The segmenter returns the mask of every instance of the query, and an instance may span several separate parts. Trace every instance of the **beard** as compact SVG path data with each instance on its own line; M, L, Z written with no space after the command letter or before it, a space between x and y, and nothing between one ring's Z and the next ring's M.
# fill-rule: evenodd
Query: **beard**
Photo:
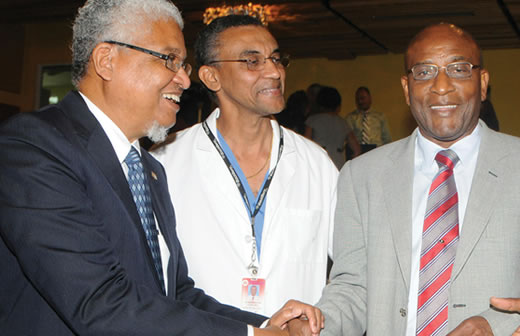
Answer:
M146 135L152 142L156 143L163 142L167 137L169 128L172 127L161 126L157 121L153 121L150 127L146 130Z

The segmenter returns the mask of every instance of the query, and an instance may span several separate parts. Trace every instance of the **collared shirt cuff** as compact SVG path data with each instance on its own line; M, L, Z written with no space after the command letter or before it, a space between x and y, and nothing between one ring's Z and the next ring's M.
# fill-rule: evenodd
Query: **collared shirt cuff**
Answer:
M250 325L247 325L247 336L254 336L254 327ZM267 319L261 324L260 328L265 328L269 322L270 320L271 319Z

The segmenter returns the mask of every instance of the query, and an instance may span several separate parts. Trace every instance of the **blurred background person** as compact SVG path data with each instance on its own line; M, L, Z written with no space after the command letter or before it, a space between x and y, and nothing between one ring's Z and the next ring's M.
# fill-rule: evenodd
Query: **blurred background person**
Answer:
M356 89L355 98L357 109L347 115L346 120L349 126L353 131L358 141L361 145L361 152L364 153L374 148L391 142L391 138L386 118L383 113L378 112L371 110L372 98L368 88L363 86Z
M280 125L292 130L299 134L303 135L305 131L305 113L307 109L308 105L308 101L307 94L302 89L291 94L288 99L286 105L285 109L275 116Z
M305 117L307 117L313 114L315 114L319 112L319 107L318 107L316 102L317 96L322 86L322 85L317 83L313 83L307 87L306 94L307 94L308 102L307 111L306 109Z
M306 137L313 140L323 147L327 152L338 169L341 169L346 160L345 151L345 143L347 143L353 152L353 157L358 156L362 150L352 130L344 119L338 115L341 108L341 96L336 88L330 87L322 87L319 92L316 101L317 105L319 109L319 113L309 116L305 123L306 127L305 134Z

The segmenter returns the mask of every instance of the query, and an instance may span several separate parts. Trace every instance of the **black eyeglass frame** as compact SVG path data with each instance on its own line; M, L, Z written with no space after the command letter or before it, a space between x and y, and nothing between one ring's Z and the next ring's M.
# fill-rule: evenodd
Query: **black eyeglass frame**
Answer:
M253 71L260 71L264 68L266 63L268 59L277 67L281 65L283 68L287 68L290 63L290 56L287 54L283 54L280 56L274 56L264 57L263 62L258 66L262 66L258 69L251 69L255 66L251 62L251 60L246 58L242 59L226 60L214 60L207 63L207 65L211 65L216 63L227 62L237 62L246 63L248 70ZM257 58L261 61L261 56ZM279 62L274 60L279 59ZM250 56L256 56L255 54Z
M472 77L472 70L481 68L481 65L475 65L469 62L465 61L466 62L455 62L448 64L444 66L439 66L435 64L417 64L413 66L409 69L407 70L407 74L411 73L413 78L418 81L427 81L433 79L434 79L438 76L440 69L444 69L447 76L454 79L467 79ZM420 66L426 66L430 66L436 69L436 72L434 76L430 78L426 79L418 79L413 71L415 67ZM448 67L453 66L459 65L462 64L468 64L470 67L470 71L471 69L470 75L467 77L458 77L451 75L448 71Z
M165 61L165 67L170 70L176 73L182 68L187 73L188 77L191 73L192 68L190 64L183 62L179 63L175 63L174 60L180 58L176 54L172 53L168 54L164 54L148 49L130 44L122 42L111 40L102 41L105 43L113 44L121 46L146 53L153 56L157 57ZM172 66L168 66L169 63Z

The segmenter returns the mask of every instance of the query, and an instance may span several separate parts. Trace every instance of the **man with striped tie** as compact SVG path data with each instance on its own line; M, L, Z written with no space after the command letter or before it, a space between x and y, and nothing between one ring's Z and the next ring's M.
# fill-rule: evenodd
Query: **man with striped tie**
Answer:
M345 119L352 130L361 146L362 154L374 148L391 142L391 138L387 120L384 114L371 109L372 100L369 88L362 86L356 90L355 99L357 109L348 114Z
M476 42L467 32L451 24L437 24L424 29L412 39L405 54L405 72L401 79L405 97L418 126L411 136L374 150L347 163L341 172L338 184L338 198L335 219L333 265L331 279L318 305L326 317L326 325L322 335L481 335L511 335L520 324L520 314L505 312L490 306L490 297L519 297L520 257L520 184L518 176L520 169L520 139L493 131L479 120L480 102L485 99L489 75L484 68L481 52Z

